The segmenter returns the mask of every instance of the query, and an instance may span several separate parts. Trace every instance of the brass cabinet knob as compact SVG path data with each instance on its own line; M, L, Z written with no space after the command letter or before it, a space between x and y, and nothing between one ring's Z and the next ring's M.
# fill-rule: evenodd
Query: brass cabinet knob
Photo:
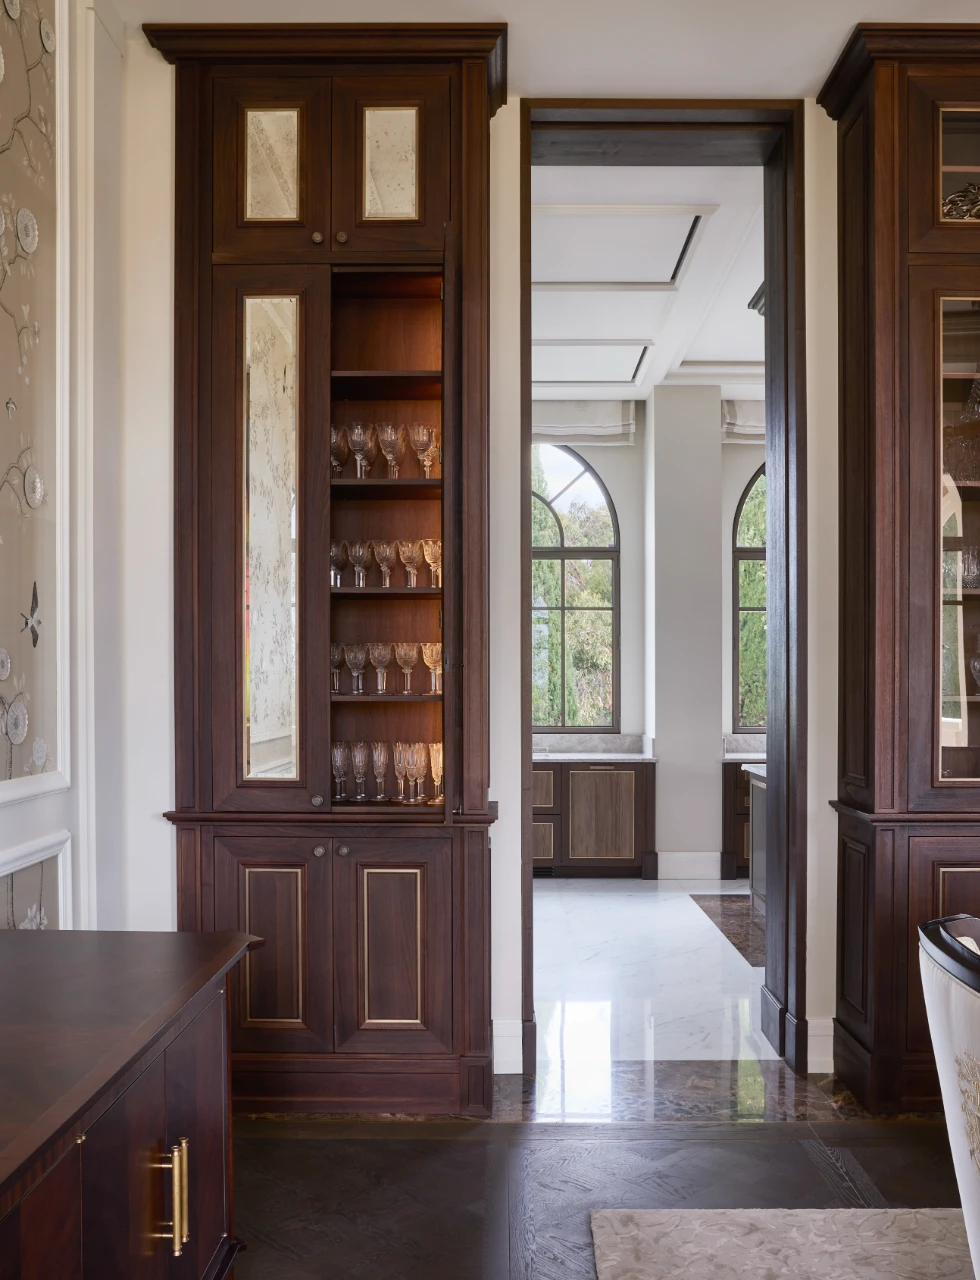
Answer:
M337 241L342 244L347 242L348 238L348 234L344 231L339 231L336 236Z
M313 850L314 857L320 858L324 856L325 852L325 847L321 845L317 845Z
M318 794L312 797L312 803L314 807L318 807L322 806L323 802L323 796Z
M349 847L345 845L341 845L337 851L339 856L346 856L350 853Z
M312 233L312 239L313 243L317 244L321 244L324 239L323 233L316 231Z

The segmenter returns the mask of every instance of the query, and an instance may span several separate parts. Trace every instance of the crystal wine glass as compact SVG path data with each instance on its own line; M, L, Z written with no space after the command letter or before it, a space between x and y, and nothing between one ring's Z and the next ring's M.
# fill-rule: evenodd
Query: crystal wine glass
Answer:
M399 466L404 456L405 448L403 428L388 422L377 424L377 438L378 444L387 461L389 479L397 479L399 475Z
M356 786L356 793L353 799L358 802L364 802L368 799L365 785L368 771L369 759L369 743L359 741L350 743L352 770Z
M433 783L433 798L429 801L429 805L441 805L444 800L442 784L443 774L443 744L439 742L428 744L430 767Z
M347 433L350 449L355 456L358 479L368 478L370 469L370 462L368 456L372 446L374 431L370 424L356 422L349 425L347 429Z
M341 741L332 743L332 770L335 781L335 788L334 801L342 801L346 799L346 778L350 765L350 756L349 747L346 742Z
M331 566L330 583L332 588L340 588L342 584L342 572L348 563L347 543L343 541L332 541L330 545L330 562Z
M426 478L431 478L431 471L436 462L440 460L440 440L437 432L433 430L433 438L432 443L424 456L422 460L423 467Z
M407 768L407 743L395 742L393 746L393 764L397 787L397 795L392 802L402 804L406 803L405 794L405 783Z
M442 683L442 644L438 642L423 642L421 646L423 660L430 671L431 681L430 695L441 694L443 690Z
M383 695L386 691L386 673L392 659L392 645L388 643L378 642L368 644L368 655L370 663L376 669L377 693Z
M413 588L417 587L417 572L423 558L422 542L417 541L398 541L398 549L401 560L407 571L408 581L408 587Z
M366 585L365 574L371 563L372 557L372 545L369 540L347 543L348 556L355 573L355 587L363 589Z
M343 646L340 644L331 643L330 648L331 686L331 693L340 693L340 671L344 660L343 651Z
M426 462L426 456L433 442L433 428L423 423L413 423L409 428L409 440L427 479L431 474L431 462Z
M411 745L409 759L409 778L414 773L414 780L416 784L416 791L413 803L420 804L427 803L424 791L424 781L427 773L428 763L426 743L416 743Z
M350 449L346 430L342 427L337 427L331 423L330 432L330 454L332 471L335 478L340 478L345 464L350 456Z
M363 694L363 673L367 655L367 644L350 644L343 646L346 663L351 672L352 678L352 693L358 695Z
M442 588L442 545L441 540L431 539L422 539L422 546L425 559L430 569L431 581L431 586L435 588Z
M373 770L376 781L377 789L376 801L388 801L385 792L385 785L389 760L389 748L387 742L373 742L372 747Z
M382 576L382 587L389 588L391 584L390 579L391 570L398 558L398 545L395 541L376 540L372 543L375 559L381 570Z
M417 662L418 652L418 642L396 642L395 647L395 654L396 660L404 675L404 685L403 694L411 694L411 674Z

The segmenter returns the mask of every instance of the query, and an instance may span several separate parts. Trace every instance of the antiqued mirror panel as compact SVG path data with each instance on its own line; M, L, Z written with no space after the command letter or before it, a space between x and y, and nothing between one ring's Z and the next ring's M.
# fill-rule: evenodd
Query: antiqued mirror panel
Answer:
M298 779L297 616L297 388L298 298L294 297L249 297L244 300L244 587L243 594L244 680L244 778Z
M369 107L363 108L363 216L365 220L415 220L419 219L418 136L419 111L417 107Z
M980 109L941 109L940 117L942 221L980 221Z
M251 221L271 221L296 220L299 216L299 109L247 109L246 114L245 219Z
M941 691L939 735L942 779L980 779L980 299L946 298L941 303L941 331L942 353L940 402L942 453L940 508L941 561L940 670Z

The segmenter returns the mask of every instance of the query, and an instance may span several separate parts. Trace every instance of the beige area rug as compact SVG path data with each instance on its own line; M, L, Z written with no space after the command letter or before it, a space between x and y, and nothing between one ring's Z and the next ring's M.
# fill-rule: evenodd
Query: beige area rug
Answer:
M604 1210L591 1213L598 1280L773 1280L789 1276L797 1280L869 1280L892 1276L904 1280L975 1280L961 1211L952 1209L833 1209L829 1210Z

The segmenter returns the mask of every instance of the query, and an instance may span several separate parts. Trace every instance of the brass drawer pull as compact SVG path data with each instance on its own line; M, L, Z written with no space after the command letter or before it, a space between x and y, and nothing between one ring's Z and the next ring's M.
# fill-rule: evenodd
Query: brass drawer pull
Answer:
M181 1242L186 1243L190 1240L189 1221L189 1142L188 1138L181 1138L180 1143L180 1194L181 1216Z

